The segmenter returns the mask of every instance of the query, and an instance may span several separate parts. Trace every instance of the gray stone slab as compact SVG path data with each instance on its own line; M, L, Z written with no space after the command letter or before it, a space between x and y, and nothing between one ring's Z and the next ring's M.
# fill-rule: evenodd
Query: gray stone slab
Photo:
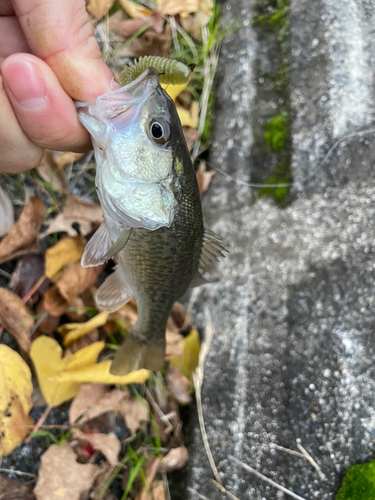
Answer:
M372 82L368 81L368 67L354 55L346 65L346 56L357 47L355 37L360 37L366 60L372 57L370 48L371 2L343 2L342 18L334 0L314 3L298 0L291 2L291 52L292 158L293 172L298 185L296 201L285 210L278 209L271 199L252 203L252 188L231 182L216 173L204 202L206 225L231 243L230 255L211 272L212 283L198 289L194 307L196 320L201 329L211 321L216 333L207 359L202 398L208 439L225 487L241 499L271 500L288 497L229 462L228 455L233 455L307 500L333 500L348 465L363 461L374 453L375 423L375 354L373 345L375 305L375 185L372 169L374 149L371 136L368 144L355 139L335 153L325 167L318 169L319 162L341 133L349 133L354 128L372 126ZM250 179L255 125L251 119L253 107L258 105L253 63L258 43L250 22L224 43L220 68L214 142L212 163L238 179ZM196 499L198 493L212 500L227 498L212 485L210 469L199 431L196 425L193 433L187 499ZM328 480L323 480L306 460L272 448L272 443L296 450L296 439L301 439L302 444L320 465ZM223 5L227 18L249 19L255 4L245 1L229 1ZM365 29L360 31L349 15L353 3ZM311 44L318 46L324 41L327 50L305 58ZM326 82L330 82L329 107L322 102ZM336 46L341 63L335 67L331 61ZM348 25L349 40L341 35L341 28ZM352 93L358 82L366 92ZM230 120L235 124L229 131L227 125ZM308 181L302 179L314 171ZM370 114L365 116L366 105Z

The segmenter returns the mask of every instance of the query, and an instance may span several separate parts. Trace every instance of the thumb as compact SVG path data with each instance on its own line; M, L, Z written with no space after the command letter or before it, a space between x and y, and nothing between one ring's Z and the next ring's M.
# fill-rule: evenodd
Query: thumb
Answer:
M55 74L64 90L71 98L83 101L92 99L103 93L111 90L110 83L112 79L112 74L102 59L99 48L94 35L94 29L87 14L84 0L62 0L58 2L54 0L12 0L13 6L32 52L47 63Z

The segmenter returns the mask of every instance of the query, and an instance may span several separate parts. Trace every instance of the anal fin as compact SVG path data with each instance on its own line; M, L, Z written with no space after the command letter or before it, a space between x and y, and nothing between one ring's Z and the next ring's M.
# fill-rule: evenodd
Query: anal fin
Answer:
M83 268L97 266L107 261L119 252L126 244L130 236L131 231L131 227L125 227L118 240L114 244L110 236L108 228L104 220L101 225L88 242L86 246L81 260L81 264Z
M159 371L164 367L165 351L165 341L157 345L140 343L136 342L130 333L129 333L117 352L110 368L110 373L114 375L125 375L131 372L144 368L153 371Z
M97 292L95 297L95 301L98 309L102 311L113 312L117 310L127 303L132 298L132 294L126 282L126 279L120 266L116 266L115 272L110 275L100 287Z

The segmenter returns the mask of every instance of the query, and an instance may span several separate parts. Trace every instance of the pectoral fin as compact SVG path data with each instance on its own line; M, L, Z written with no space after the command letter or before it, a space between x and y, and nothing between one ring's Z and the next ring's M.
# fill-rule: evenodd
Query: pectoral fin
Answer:
M127 303L132 298L132 294L126 282L123 272L119 266L116 265L115 272L108 277L98 290L95 297L95 301L98 309L102 311L113 312L117 310Z
M225 252L228 252L228 245L220 238L216 234L206 229L204 230L203 243L202 250L198 270L199 270L198 274L201 274L208 267L216 261L218 261L220 257L225 257Z
M131 227L125 227L119 239L114 244L111 238L105 221L104 220L97 231L96 231L87 244L81 260L81 264L83 268L97 266L107 261L119 252L126 244L130 236L131 231Z

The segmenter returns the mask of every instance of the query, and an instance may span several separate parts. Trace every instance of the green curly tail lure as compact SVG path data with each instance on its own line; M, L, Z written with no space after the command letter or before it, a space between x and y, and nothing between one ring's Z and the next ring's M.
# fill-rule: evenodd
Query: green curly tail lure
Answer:
M120 82L121 86L125 86L133 81L149 67L154 67L159 73L159 82L162 84L180 85L188 82L190 75L190 71L189 67L179 61L157 56L147 56L141 57L135 63L131 63L120 73Z

